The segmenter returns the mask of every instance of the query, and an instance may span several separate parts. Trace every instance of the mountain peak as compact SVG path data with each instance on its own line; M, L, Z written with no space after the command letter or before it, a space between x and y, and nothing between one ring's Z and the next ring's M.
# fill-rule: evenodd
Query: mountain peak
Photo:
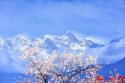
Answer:
M66 36L71 40L74 41L78 41L78 40L74 34L70 31L68 31L63 35Z
M74 35L71 31L67 31L64 35L70 36L74 36Z

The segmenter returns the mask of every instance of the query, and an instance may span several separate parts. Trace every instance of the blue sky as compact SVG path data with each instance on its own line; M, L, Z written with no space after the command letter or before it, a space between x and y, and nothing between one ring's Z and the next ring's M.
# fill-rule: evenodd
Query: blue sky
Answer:
M125 24L125 1L123 0L1 0L0 3L0 35L4 37L12 36L21 33L25 33L33 37L40 36L43 34L49 34L47 33L59 35L64 33L68 30L74 31L82 34L91 35L99 35L108 38L123 36L125 35L125 28L124 30Z
M51 34L60 35L64 34L67 30L72 31L78 34L90 36L92 35L95 36L99 36L110 40L116 38L121 37L125 37L125 1L123 0L0 0L0 36L3 37L10 37L18 34L23 33L27 34L32 37L39 37L44 34ZM0 61L1 60L3 60L3 63L0 62L1 68L0 66L0 71L5 67L11 65L8 63L12 62L10 58L8 57L1 57ZM14 63L11 68L7 70L8 72L13 70L17 66L21 67L13 62ZM2 55L9 55L7 54L9 53L4 53L4 51L0 53Z

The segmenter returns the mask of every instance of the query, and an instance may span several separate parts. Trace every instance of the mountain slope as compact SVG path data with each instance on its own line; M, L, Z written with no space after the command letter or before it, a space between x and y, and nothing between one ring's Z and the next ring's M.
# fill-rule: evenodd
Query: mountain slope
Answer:
M125 76L125 58L123 58L123 59L115 63L111 64L110 64L106 66L100 70L101 75L105 76L109 76L110 74L110 70L112 73L111 74L119 73L120 74Z

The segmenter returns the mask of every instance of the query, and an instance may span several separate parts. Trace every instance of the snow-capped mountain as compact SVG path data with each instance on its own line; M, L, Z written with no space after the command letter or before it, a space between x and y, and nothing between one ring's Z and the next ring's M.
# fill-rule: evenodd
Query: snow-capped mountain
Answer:
M44 44L43 42L44 46L45 47L49 49L53 49L64 48L69 48L73 50L84 50L86 48L94 48L104 46L99 44L98 44L90 40L88 40L84 38L82 39L84 40L81 40L71 32L66 32L65 34L61 36L49 35L43 35L42 40L44 40Z
M100 59L100 56L103 60L100 61L104 62L108 62L117 61L121 59L122 57L123 59L124 50L125 46L124 44L125 40L124 38L120 39L115 39L108 42L110 43L103 43L105 44L95 42L97 38L94 37L90 39L86 38L88 37L79 38L79 36L78 35L74 35L74 33L73 33L69 31L67 32L63 35L53 35L49 34L40 36L42 37L36 38L30 38L24 35L18 35L8 39L4 39L5 44L6 42L7 47L9 47L9 51L11 49L16 49L20 46L18 45L23 45L32 43L33 45L33 43L38 41L39 43L40 41L41 47L50 52L54 51L55 50L62 50L67 49L71 51L77 50L75 51L83 51L87 49L88 54L90 54L94 55ZM94 40L92 39L95 38ZM2 45L3 47L3 42ZM119 58L116 57L118 56ZM113 58L114 60L111 59ZM101 40L100 38L99 40Z
M27 44L27 45L32 43L33 46L34 44L34 42L39 42L41 45L41 47L48 51L58 50L62 50L66 48L67 49L71 49L72 51L76 50L81 51L87 49L87 52L85 53L90 52L87 54L91 53L91 54L96 56L103 64L111 62L115 62L114 64L109 64L111 65L105 66L105 67L102 71L102 72L107 71L107 74L109 74L109 72L111 69L115 69L116 66L120 72L121 70L121 74L125 75L124 74L124 71L123 73L125 67L124 62L125 64L125 59L121 59L125 56L125 38L120 38L109 41L109 43L103 43L105 44L94 42L97 40L89 39L85 38L87 37L79 38L78 36L71 32L67 32L63 35L59 35L61 36L46 34L48 35L42 35L41 37L37 38L30 38L24 35L18 35L11 38L0 38L0 48L7 47L8 50L11 51L14 49L17 49L19 47ZM17 62L10 63L12 62L6 62L10 64L17 63ZM7 57L9 56L5 56L3 57ZM118 62L115 61L120 61ZM14 67L16 68L15 65ZM7 51L6 49L5 51Z
M96 56L101 62L106 63L114 62L119 60L123 58L124 57L125 43L125 38L122 38L114 39L110 41L108 42L110 43L103 43L102 45L102 41L100 44L99 41L97 44L96 39L97 39L97 41L99 40L104 41L100 39L95 38L96 37L87 38L87 36L82 38L78 38L80 37L69 31L67 32L63 35L53 35L49 34L40 36L42 37L36 38L30 38L24 35L18 35L11 38L7 38L5 39L1 38L2 41L1 44L0 48L1 46L2 48L4 43L8 48L10 52L11 51L14 49L14 50L20 47L20 45L23 46L33 43L32 44L34 47L34 42L38 42L40 43L42 48L45 50L49 51L49 53L50 53L55 50L60 50L58 51L62 50L61 51L65 49L67 49L73 52L74 50L80 52L78 51L83 51L87 49L86 55L87 54L91 54Z

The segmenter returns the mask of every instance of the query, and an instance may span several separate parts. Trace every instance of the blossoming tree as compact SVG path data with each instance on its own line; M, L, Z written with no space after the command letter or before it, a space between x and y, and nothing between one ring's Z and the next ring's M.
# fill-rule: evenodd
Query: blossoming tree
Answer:
M26 38L22 36L20 36L16 38L18 39L14 39L10 40L13 41L13 50L20 55L21 60L25 62L26 66L25 64L26 68L25 73L35 77L33 78L37 79L40 83L46 83L50 82L61 83L59 82L66 83L76 83L76 82L80 83L84 81L85 83L89 83L91 81L95 82L96 81L97 73L98 68L99 70L99 65L96 64L96 59L94 56L90 55L85 56L85 55L84 51L75 53L69 52L66 49L61 52L54 51L51 53L50 53L45 49L44 48L42 43L43 43L41 39L39 38L38 38L33 41L30 39Z

